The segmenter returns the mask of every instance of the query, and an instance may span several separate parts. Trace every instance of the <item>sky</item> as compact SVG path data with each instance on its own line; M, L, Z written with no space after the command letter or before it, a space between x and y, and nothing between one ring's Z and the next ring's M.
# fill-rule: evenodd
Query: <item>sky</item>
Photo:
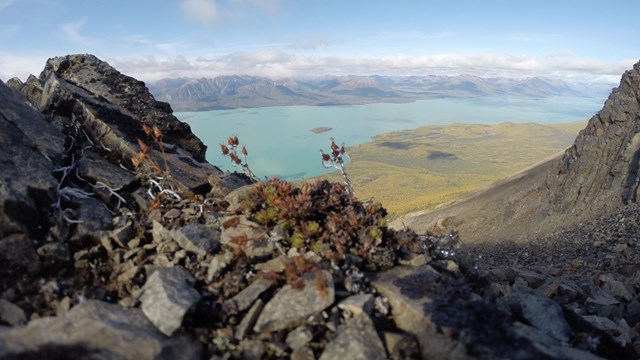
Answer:
M49 57L91 52L123 73L147 82L176 77L209 78L221 75L244 74L274 78L334 75L455 75L468 74L486 77L500 76L521 78L535 76L593 83L617 83L624 72L640 59L640 1L636 0L481 0L145 0L0 0L0 79L5 80L17 76L24 80L30 74L39 75Z

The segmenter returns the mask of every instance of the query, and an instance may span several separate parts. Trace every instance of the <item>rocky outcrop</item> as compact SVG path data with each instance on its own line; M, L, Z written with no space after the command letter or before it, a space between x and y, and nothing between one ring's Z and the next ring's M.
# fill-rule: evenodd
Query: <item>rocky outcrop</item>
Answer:
M640 177L640 62L635 64L634 68L625 72L618 87L614 89L601 110L589 120L587 127L581 131L572 147L565 152L555 173L548 176L548 184L551 194L551 204L560 212L576 212L584 209L595 210L616 208L623 204L637 202Z
M83 98L85 94L80 89L88 91L97 101L83 101L86 105L109 105L119 108L124 118L115 118L98 116L109 110L99 106L91 110L94 115L107 123L118 136L135 140L135 136L143 137L141 124L146 124L150 126L158 126L164 135L166 142L177 145L191 154L194 159L200 162L204 161L206 146L191 131L189 125L178 120L172 113L171 107L168 103L156 101L150 93L143 82L122 74L112 67L92 55L72 55L53 58L48 60L39 78L43 88L43 95L37 108L45 112L49 110L61 110L62 104L75 98ZM59 84L57 80L62 80L71 85L73 95L69 96L67 84ZM134 118L130 122L126 117Z

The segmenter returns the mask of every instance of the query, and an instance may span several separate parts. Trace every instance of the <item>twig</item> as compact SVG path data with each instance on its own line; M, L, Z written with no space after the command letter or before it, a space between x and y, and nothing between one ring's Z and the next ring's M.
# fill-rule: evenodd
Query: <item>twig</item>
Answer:
M339 148L337 145L333 137L329 139L330 141L331 154L326 154L321 148L320 151L322 158L322 163L323 167L328 168L334 168L340 170L342 174L344 179L344 183L350 196L354 196L355 194L353 187L347 173L344 168L345 160L350 163L350 158L346 152L346 148L344 142Z
M117 204L116 208L120 208L122 202L123 203L127 203L125 199L115 191L122 189L120 188L115 189L110 187L106 184L102 182L98 181L96 181L96 185L91 184L92 187L98 189L105 189L109 192L111 196L115 196L118 200L118 204Z

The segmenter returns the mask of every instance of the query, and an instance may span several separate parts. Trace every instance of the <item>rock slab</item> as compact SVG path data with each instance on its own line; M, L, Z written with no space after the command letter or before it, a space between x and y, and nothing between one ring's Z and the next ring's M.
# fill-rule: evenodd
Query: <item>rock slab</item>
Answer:
M190 284L195 282L194 278L183 268L175 267L158 269L149 277L143 288L143 293L141 299L141 308L146 317L165 335L170 336L181 326L184 317L187 312L200 298L200 294Z
M90 300L71 309L66 315L55 317L45 317L33 320L28 325L12 328L0 327L0 358L49 358L57 351L61 359L76 356L80 358L119 359L141 360L146 359L201 359L201 347L194 339L182 336L170 338L161 333L149 322L140 309L126 309L118 305L95 300Z

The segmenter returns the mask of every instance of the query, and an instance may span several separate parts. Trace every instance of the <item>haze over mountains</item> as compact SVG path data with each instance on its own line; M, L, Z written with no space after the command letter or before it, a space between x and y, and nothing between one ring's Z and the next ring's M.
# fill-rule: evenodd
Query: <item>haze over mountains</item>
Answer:
M496 96L502 95L532 97L557 96L606 96L612 87L607 84L570 84L562 80L534 77L521 79L497 77L493 78L483 78L471 75L446 76L438 75L397 77L393 76L338 76L313 79L287 79L275 80L263 77L243 75L232 75L196 79L182 78L164 79L147 85L158 100L170 102L175 111L187 111L293 105L339 105L360 104L376 102L404 102L430 98L453 97Z

